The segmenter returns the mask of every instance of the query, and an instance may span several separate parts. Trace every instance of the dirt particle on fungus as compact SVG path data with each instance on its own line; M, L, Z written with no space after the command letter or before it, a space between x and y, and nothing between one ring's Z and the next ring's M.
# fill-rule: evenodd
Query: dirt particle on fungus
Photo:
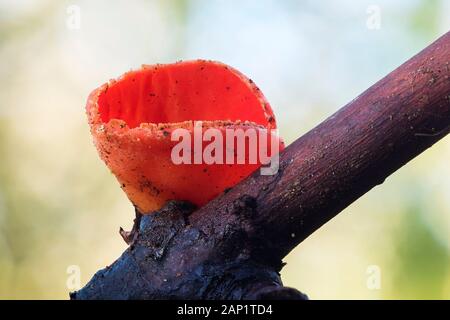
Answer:
M157 95L154 93L149 93L149 96L154 97Z
M151 182L145 179L144 179L139 183L141 184L139 186L142 193L145 190L150 190L150 192L154 195L159 195L161 192L161 190L160 190L154 186Z

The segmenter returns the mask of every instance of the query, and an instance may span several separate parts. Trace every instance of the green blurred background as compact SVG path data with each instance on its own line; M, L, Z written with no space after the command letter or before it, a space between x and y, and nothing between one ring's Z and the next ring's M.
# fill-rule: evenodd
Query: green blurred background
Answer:
M130 229L134 210L112 175L100 160L92 143L84 112L85 101L90 91L106 81L142 64L200 58L220 60L237 68L256 81L272 104L278 119L281 134L289 144L435 39L450 29L450 1L387 1L293 1L168 0L126 1L54 1L0 0L0 298L65 299L76 286L70 279L73 270L80 270L81 286L89 280L95 271L111 263L126 248L118 233L119 225ZM285 284L302 290L313 299L362 298L375 299L450 298L450 137L447 137L348 208L295 249L286 259L287 265L281 273Z

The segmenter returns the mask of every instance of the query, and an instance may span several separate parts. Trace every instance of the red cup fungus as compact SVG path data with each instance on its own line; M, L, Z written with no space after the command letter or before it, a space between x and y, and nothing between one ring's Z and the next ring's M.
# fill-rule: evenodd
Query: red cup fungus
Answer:
M222 63L212 61L196 60L170 64L145 66L138 70L128 72L116 80L112 80L93 91L88 98L86 109L93 139L101 157L118 180L128 197L141 213L149 213L160 208L169 200L185 200L201 206L249 175L264 163L260 158L256 159L252 153L266 153L269 157L276 154L284 148L282 140L272 132L276 127L275 117L269 104L257 86L240 72ZM230 149L227 132L237 132L246 135L245 152L243 156ZM181 136L176 134L177 128L193 135L191 140L182 142L188 147L180 151ZM209 154L216 162L202 158L202 154L212 142L219 143L213 151L209 148ZM258 136L256 149L249 145L251 132L270 134ZM196 131L203 135L198 146L194 137ZM214 139L206 137L208 129L215 129ZM275 149L270 143L271 139L277 142ZM238 146L236 135L231 142ZM180 163L180 159L191 160Z

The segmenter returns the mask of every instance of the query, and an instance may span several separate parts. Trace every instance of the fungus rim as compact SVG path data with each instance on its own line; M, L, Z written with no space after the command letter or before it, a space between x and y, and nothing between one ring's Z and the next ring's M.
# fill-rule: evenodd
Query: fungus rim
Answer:
M184 128L188 129L193 128L195 122L202 121L202 128L214 128L238 127L247 126L259 129L276 129L277 125L273 111L270 105L260 89L256 85L252 80L236 69L221 62L210 60L200 60L194 60L180 61L173 63L149 65L143 64L138 70L131 70L114 79L110 80L91 92L88 98L86 109L91 130L99 132L106 131L112 131L120 135L145 130L157 137L165 137L164 133L164 129L171 130L178 128ZM99 102L99 98L106 93L111 86L116 85L124 81L129 77L140 73L148 69L161 68L168 68L177 65L182 65L197 64L202 63L222 67L228 70L232 74L236 76L243 82L258 101L265 120L267 121L265 125L244 119L238 120L228 120L224 119L210 120L188 120L176 122L140 122L138 126L132 127L125 120L116 118L111 118L106 122L102 120Z

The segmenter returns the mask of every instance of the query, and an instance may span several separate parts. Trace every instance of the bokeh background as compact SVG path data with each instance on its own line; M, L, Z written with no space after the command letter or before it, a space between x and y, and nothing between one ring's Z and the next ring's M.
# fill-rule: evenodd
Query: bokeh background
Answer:
M114 261L126 247L118 233L119 225L130 229L133 217L133 208L106 167L100 160L92 143L84 112L86 98L92 89L132 68L145 64L199 58L219 60L238 68L257 83L270 101L277 116L281 133L289 144L438 37L450 29L450 1L441 0L283 1L256 0L252 1L208 0L62 1L0 0L0 299L66 299L76 284L69 277L79 270L83 286L97 270ZM303 290L311 299L366 298L371 299L450 298L450 137L447 137L403 168L343 212L296 248L286 259L287 265L281 273L285 284Z

